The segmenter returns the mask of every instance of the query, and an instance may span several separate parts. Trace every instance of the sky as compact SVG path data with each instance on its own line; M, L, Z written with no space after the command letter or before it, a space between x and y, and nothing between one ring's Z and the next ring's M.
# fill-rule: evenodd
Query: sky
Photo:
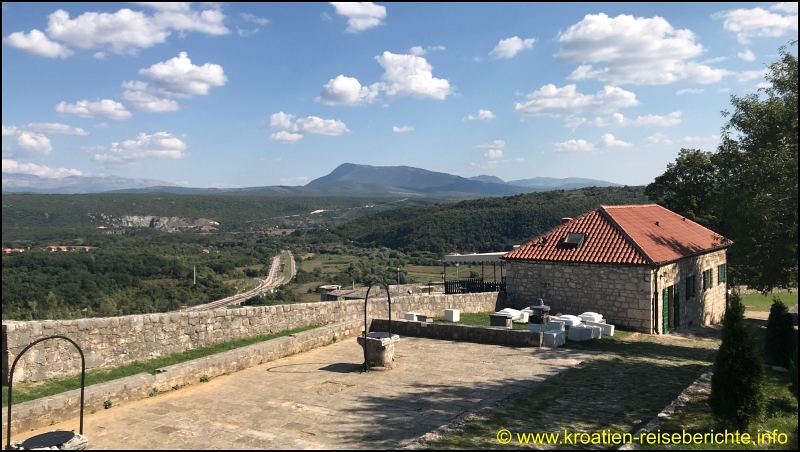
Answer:
M538 4L224 3L91 3L2 3L2 173L26 173L44 177L109 176L156 179L193 187L241 187L305 184L344 163L384 166L404 165L470 177L487 173L508 180L538 177L585 177L632 185L648 184L685 148L715 150L731 97L752 94L765 85L765 67L779 59L778 48L798 36L797 3L550 3Z

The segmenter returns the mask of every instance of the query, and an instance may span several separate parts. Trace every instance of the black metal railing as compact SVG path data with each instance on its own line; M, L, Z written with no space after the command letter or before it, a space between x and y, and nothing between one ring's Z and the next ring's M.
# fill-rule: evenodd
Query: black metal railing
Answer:
M506 291L506 286L505 281L500 282L492 281L485 281L479 278L469 278L465 279L455 280L445 282L445 294L473 293Z

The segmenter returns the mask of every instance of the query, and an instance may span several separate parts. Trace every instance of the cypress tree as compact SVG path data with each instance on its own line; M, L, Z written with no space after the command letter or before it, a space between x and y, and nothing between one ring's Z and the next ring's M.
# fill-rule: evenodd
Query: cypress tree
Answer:
M765 340L765 346L766 354L772 363L779 366L788 367L789 362L796 346L796 334L794 330L791 314L788 313L788 308L778 297L774 297L767 323L767 330Z
M722 341L715 359L713 375L711 381L711 393L709 397L709 405L714 415L724 424L735 428L742 432L746 431L750 424L761 416L764 410L763 385L764 376L763 363L754 338L752 326L745 321L744 316L745 308L738 293L729 296L729 305L723 320Z

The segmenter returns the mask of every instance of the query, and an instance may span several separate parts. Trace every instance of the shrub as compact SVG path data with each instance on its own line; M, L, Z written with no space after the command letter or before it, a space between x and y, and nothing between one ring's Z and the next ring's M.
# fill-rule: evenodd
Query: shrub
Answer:
M109 399L108 399L104 401L103 405L104 409L108 409L111 408L112 404L112 401Z
M791 360L789 369L791 381L791 385L790 389L797 400L798 394L798 349L796 345L795 347L792 360Z
M208 375L204 374L199 378L200 382L204 382L202 383L208 382L210 381L210 377Z
M156 388L154 387L148 395L150 397L154 397L158 395L159 395L160 391Z
M796 346L796 334L793 327L792 317L786 306L778 297L774 297L767 323L767 330L765 340L765 344L766 354L772 364L785 367L788 367L791 358Z
M709 397L709 404L713 414L724 424L731 426L741 431L746 431L751 423L761 417L764 410L763 383L764 379L763 363L754 338L752 327L744 319L745 308L738 293L734 293L729 298L729 305L723 319L722 334L722 342L715 358L714 369L711 381L711 393Z

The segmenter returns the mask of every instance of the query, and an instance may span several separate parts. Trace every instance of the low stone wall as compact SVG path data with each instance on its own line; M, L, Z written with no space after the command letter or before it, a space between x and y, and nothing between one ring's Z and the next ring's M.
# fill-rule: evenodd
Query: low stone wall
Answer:
M85 425L91 422L90 412L104 409L104 402L109 399L114 407L132 401L147 398L154 388L161 392L170 391L173 387L199 383L199 378L204 375L213 377L245 369L259 364L306 351L342 339L357 335L363 330L363 323L355 321L326 326L296 334L259 343L210 356L158 369L156 375L142 373L85 388ZM73 419L77 430L80 411L80 390L77 389L53 396L12 405L12 435ZM8 421L7 409L2 410L2 431L5 436Z
M525 330L514 330L477 326L473 326L444 323L439 323L398 320L393 319L391 325L391 332L402 336L408 336L444 340L472 342L476 343L524 347L542 347L543 334ZM389 325L388 319L373 319L370 326L370 331L388 331Z
M364 320L364 300L346 300L344 301L308 303L265 307L249 307L198 312L178 312L118 317L71 320L16 322L5 322L2 326L2 376L4 384L8 382L11 363L24 348L36 339L57 334L69 337L81 346L85 354L87 371L111 368L130 363L237 339L275 333L308 326ZM33 382L74 375L80 372L80 356L72 345L62 340L52 340L39 344L24 355L18 364L14 376L14 382ZM402 318L405 312L412 311L428 315L443 315L444 309L459 309L465 313L493 311L502 307L505 298L503 293L475 293L454 295L434 294L420 294L392 297L392 318ZM387 299L371 298L367 311L368 318L385 318L389 315Z

